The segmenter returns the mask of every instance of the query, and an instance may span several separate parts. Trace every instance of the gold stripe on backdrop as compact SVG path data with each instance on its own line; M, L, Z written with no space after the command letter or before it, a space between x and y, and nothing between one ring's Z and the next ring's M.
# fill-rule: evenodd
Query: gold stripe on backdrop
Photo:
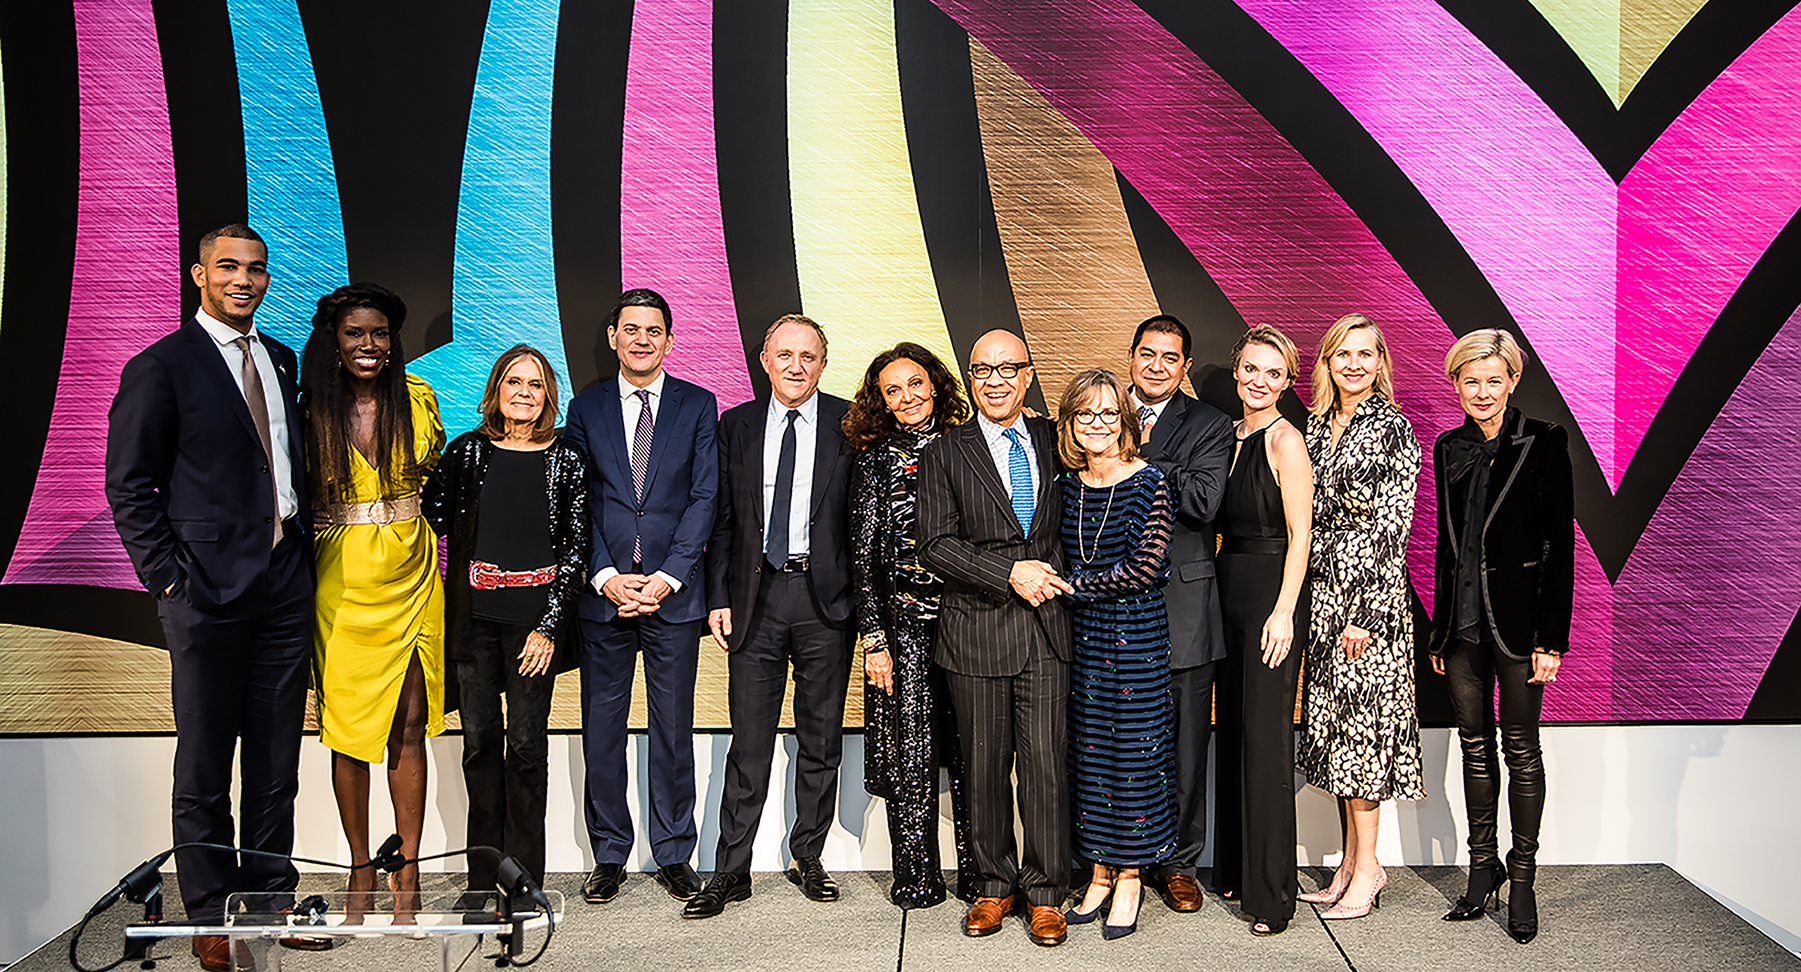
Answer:
M1083 368L1104 367L1123 372L1136 323L1160 311L1122 203L1113 166L1079 131L1026 82L972 37L970 45L983 150L999 233L1020 316L1047 404L1054 410L1068 379Z
M169 694L170 670L168 653L160 649L87 635L14 625L0 625L0 734L121 733L174 732ZM695 725L702 730L729 729L725 655L709 636L701 642L695 706ZM559 677L553 699L551 729L570 730L580 728L579 674L573 670ZM853 664L845 718L847 728L863 725L861 658ZM640 730L647 725L641 662L634 682L629 727ZM790 680L780 725L792 727L792 684ZM317 728L309 696L305 726L310 732ZM448 728L460 728L454 712L446 718Z
M876 354L903 340L919 342L955 368L955 358L941 308L921 226L901 104L892 0L793 0L788 13L788 106L790 181L797 269L804 312L822 325L830 338L829 363L820 387L846 399L853 395L866 367Z

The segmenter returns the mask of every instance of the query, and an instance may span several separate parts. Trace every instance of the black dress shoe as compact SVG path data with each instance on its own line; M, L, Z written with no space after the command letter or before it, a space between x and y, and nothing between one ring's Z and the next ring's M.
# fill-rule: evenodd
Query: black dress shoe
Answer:
M1481 919L1488 911L1499 909L1499 888L1507 879L1506 872L1499 862L1494 862L1487 866L1471 868L1466 892L1451 907L1441 920L1459 922Z
M582 893L584 900L590 904L600 904L610 902L619 894L625 875L625 866L621 864L598 863L583 882Z
M818 857L794 858L793 863L786 873L788 880L799 888L808 899L818 902L830 902L839 900L839 891L835 882L823 867Z
M750 875L717 872L700 891L687 901L682 913L683 919L704 919L714 917L722 913L727 903L747 900L751 895Z
M1519 944L1527 944L1534 940L1538 932L1538 917L1534 887L1530 881L1509 881L1509 890L1507 932Z
M659 867L655 875L656 882L667 890L672 897L678 900L686 901L691 899L702 890L702 883L693 868L686 862Z

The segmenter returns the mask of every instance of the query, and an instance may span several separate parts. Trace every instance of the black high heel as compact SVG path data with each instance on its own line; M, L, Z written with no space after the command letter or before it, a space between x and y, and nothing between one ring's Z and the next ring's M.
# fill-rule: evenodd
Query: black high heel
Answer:
M1114 940L1131 935L1137 930L1138 917L1143 901L1141 882L1139 899L1135 902L1131 921L1127 924L1117 925L1104 921L1102 931L1104 940ZM1117 877L1115 883L1116 891L1121 881ZM1099 914L1098 908L1095 914Z
M1448 921L1468 921L1482 918L1489 911L1499 909L1499 888L1506 879L1506 872L1497 860L1486 867L1471 869L1466 893L1456 901L1441 920Z
M1117 873L1113 868L1108 868L1108 879L1109 883L1106 887L1106 894L1092 911L1084 912L1079 910L1080 904L1066 912L1064 916L1067 925L1075 925L1091 923L1101 916L1110 903L1117 883Z
M1519 944L1527 944L1534 940L1538 932L1538 919L1534 886L1530 883L1516 880L1509 882L1509 891L1507 932Z

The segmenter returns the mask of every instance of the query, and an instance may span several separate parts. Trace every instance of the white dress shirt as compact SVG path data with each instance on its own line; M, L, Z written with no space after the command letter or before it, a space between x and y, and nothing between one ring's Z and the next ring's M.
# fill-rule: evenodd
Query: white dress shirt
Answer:
M978 412L977 417L978 426L984 436L1001 481L1008 488L1010 500L1013 490L1009 455L1012 444L1004 434L1007 427L999 425ZM1021 416L1016 416L1010 427L1016 429L1030 468L1034 515L1041 477L1030 433Z
M653 431L660 412L660 406L667 375L665 371L659 370L656 377L641 390L649 391L649 405L645 405L638 395L639 388L621 375L618 380L621 405L623 440L625 447L627 484L630 483L633 441L641 411L646 407L650 408ZM599 594L607 581L622 572L614 566L601 568L591 580L592 589ZM682 590L682 582L666 572L658 570L652 576L662 579L670 588L672 593Z
M251 338L249 348L263 387L273 455L270 464L275 483L279 519L288 519L298 514L298 498L293 483L286 404L274 363L253 322L248 334ZM215 342L238 390L243 396L242 353L232 342L245 335L233 327L213 318L202 309L197 310L195 320Z
M790 558L804 558L810 555L810 514L813 470L818 438L818 392L796 407L800 416L795 420L796 454L788 523L789 537L788 549ZM766 525L764 549L767 550L767 530L775 528L769 521L773 505L782 441L789 409L772 395L765 422L763 475L762 488L764 521Z

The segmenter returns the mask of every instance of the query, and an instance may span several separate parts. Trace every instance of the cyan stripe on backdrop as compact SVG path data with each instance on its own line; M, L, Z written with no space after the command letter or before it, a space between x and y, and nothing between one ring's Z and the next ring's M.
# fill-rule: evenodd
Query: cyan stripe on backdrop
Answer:
M452 292L453 341L415 360L408 368L434 385L447 428L466 428L476 423L475 409L492 362L513 343L527 342L545 354L559 374L566 405L569 384L555 289L550 200L550 112L558 19L556 0L495 0L489 11L472 99L459 195Z
M348 281L347 259L341 207L332 154L310 53L295 0L228 0L239 85L246 160L246 181L250 222L269 242L272 285L257 314L258 327L298 350L305 342L317 298Z

